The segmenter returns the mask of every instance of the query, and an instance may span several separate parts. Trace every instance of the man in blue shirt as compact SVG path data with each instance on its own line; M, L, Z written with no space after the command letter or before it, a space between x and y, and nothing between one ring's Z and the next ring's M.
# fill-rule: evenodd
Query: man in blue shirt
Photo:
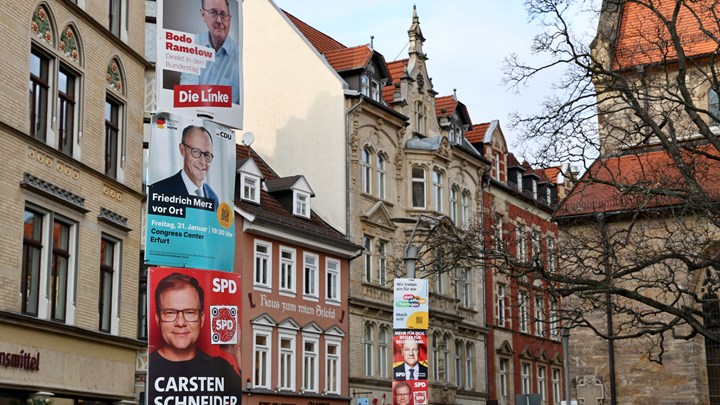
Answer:
M197 44L203 46L215 49L215 61L207 63L198 75L183 73L179 84L186 85L198 84L203 85L223 85L232 87L232 104L239 104L239 79L240 73L238 44L228 35L231 23L231 17L228 0L201 0L201 18L208 27L208 31L196 35Z

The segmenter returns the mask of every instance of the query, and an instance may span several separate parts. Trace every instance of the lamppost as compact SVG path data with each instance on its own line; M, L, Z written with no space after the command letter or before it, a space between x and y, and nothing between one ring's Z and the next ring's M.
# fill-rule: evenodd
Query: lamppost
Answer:
M416 265L418 258L419 248L413 244L413 239L420 225L420 224L433 225L427 229L431 232L446 216L442 215L437 217L421 214L414 217L399 217L390 219L392 222L414 224L413 228L407 242L404 252L403 260L407 273L407 278L415 278Z
M563 352L564 382L565 380L565 391L566 405L571 405L570 383L569 368L569 328L565 327L561 327L561 332Z

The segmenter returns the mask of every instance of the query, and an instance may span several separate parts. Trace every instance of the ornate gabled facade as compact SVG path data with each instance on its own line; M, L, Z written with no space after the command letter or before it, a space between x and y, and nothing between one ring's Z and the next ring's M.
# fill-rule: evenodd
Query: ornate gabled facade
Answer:
M142 148L144 73L144 3L139 1L108 1L101 6L92 1L42 1L18 2L2 0L0 25L5 45L0 70L0 97L3 107L0 111L0 164L3 174L0 184L1 228L0 259L0 404L137 403L144 386L142 376L135 371L143 368L144 325L137 316L145 286L141 284L139 249L142 237Z

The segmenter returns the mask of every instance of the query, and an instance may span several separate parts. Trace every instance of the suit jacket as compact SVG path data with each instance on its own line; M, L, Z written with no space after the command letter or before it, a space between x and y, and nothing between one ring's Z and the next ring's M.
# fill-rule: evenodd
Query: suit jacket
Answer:
M393 368L393 379L397 381L402 380L406 380L405 369L405 362ZM428 368L422 364L418 362L418 372L416 376L413 376L415 380L428 380Z
M172 176L166 178L150 185L150 193L154 193L176 195L188 195L195 196L188 193L187 189L181 175L182 170ZM203 190L205 198L213 200L213 211L216 211L219 203L219 198L212 188L203 182Z

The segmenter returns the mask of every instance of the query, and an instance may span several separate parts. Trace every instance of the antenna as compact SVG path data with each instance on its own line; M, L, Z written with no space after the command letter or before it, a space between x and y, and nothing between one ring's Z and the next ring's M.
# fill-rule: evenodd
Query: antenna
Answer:
M255 137L253 133L251 132L246 132L242 135L241 140L242 144L247 147L250 147L251 145L254 141Z

